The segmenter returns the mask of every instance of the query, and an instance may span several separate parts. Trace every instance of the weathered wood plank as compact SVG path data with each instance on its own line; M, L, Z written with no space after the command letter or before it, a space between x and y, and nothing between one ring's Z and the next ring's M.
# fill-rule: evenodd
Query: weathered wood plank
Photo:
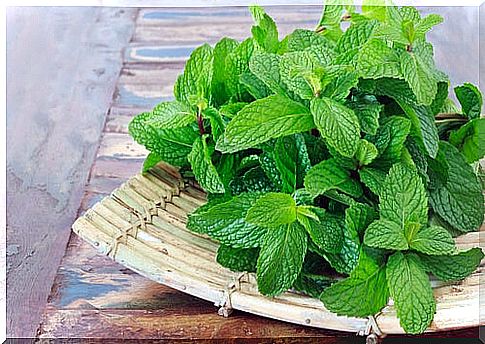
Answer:
M133 117L130 112L130 115L114 115L110 114L108 115L105 127L105 132L112 133L128 133L128 126Z
M53 287L48 306L41 329L41 337L64 337L69 333L75 333L76 337L123 338L133 338L148 339L163 335L163 339L178 338L194 339L201 338L241 338L308 337L322 338L332 336L350 336L347 334L333 331L323 332L317 330L261 318L241 312L236 312L234 317L226 319L217 315L217 308L210 303L179 292L144 278L134 273L106 257L101 255L88 244L77 237L73 235L67 250ZM247 325L246 331L240 329ZM206 324L201 329L199 324Z
M194 48L195 50L196 45L158 45L142 43L132 43L125 49L124 58L125 63L129 64L142 63L165 63L180 64L185 62L190 55Z
M107 257L103 256L77 236L73 236L70 242L61 266L56 277L49 300L49 306L59 309L131 309L154 310L168 307L172 309L172 313L176 313L179 306L187 306L190 302L195 304L200 303L207 305L202 301L194 298L147 279L118 264Z
M149 64L141 63L125 65L121 72L119 80L119 84L126 85L158 85L160 88L165 87L171 88L169 94L171 94L173 90L173 86L178 75L183 72L185 61L174 64L161 63L153 64ZM166 92L161 95L166 96Z
M183 70L183 64L160 64L162 65L143 66L139 67L133 66L128 66L123 69L115 93L113 106L124 107L151 108L161 101L169 100L173 100L173 86L177 77Z
M102 158L98 158L95 162L92 169L91 174L91 178L111 178L125 180L134 175L140 171L144 160L144 158L136 159L122 159Z
M114 101L114 106L130 106L137 107L152 108L157 104L163 101L168 101L173 100L172 86L164 86L152 84L153 85L125 85L119 84L115 92Z
M247 315L236 311L230 318L224 319L215 312L204 314L177 315L165 314L164 310L109 310L47 310L47 320L42 326L40 338L48 338L67 337L71 333L75 333L81 337L101 338L136 339L152 339L179 340L183 339L195 341L201 339L219 340L223 339L254 340L258 342L262 339L269 339L273 342L275 338L282 338L286 337L316 339L310 343L320 342L325 338L329 339L326 343L338 342L330 338L356 338L352 334L326 331L319 331L314 329L291 325L276 321Z
M137 26L133 40L138 43L147 42L156 42L160 44L165 44L198 45L204 43L214 43L222 37L230 37L241 40L249 36L253 23L248 9L244 7L236 8L208 8L201 11L197 9L183 11L170 9L152 9L140 11L137 21ZM313 29L318 22L321 11L321 6L299 7L283 7L275 6L266 8L267 12L276 20L281 38L291 32L296 28L304 28Z
M131 36L137 9L40 7L20 8L10 7L7 12L8 32L7 104L7 164L8 168L7 193L7 253L7 337L28 337L34 336L59 263L63 255L70 233L70 227L76 216L108 108L112 99L114 87L121 68L121 52Z
M154 25L164 25L165 22L174 20L187 18L191 20L203 20L207 18L211 21L230 20L245 17L250 18L248 7L244 6L232 6L228 7L208 7L186 8L145 8L140 10L137 17L137 24L150 23ZM322 9L320 5L315 6L311 5L291 5L287 6L265 6L265 10L273 17L277 20L289 20L290 18L296 20L302 20L301 15L311 15L319 17Z
M104 133L101 141L97 156L97 159L105 159L109 158L124 159L142 159L147 156L148 152L145 148L134 141L132 137L128 134L116 133Z

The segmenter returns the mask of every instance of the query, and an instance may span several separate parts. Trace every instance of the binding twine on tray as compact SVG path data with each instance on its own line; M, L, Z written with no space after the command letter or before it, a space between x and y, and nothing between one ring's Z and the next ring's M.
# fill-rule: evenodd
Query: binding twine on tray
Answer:
M241 281L242 277L248 276L248 272L243 272L232 279L226 286L223 292L221 299L215 302L215 306L220 308L218 310L218 315L222 316L226 318L230 316L233 310L232 306L231 295L232 293L241 289Z
M365 330L362 330L357 333L357 335L362 336L366 336L366 344L378 344L382 338L386 336L380 329L377 323L376 319L380 314L380 313L375 316L369 316L368 319Z
M105 254L113 258L116 256L118 246L123 238L126 246L128 239L128 235L129 235L136 239L138 234L139 229L146 230L146 224L152 224L152 217L158 214L158 209L165 210L166 208L166 204L171 203L174 196L180 196L180 189L179 185L175 185L170 189L166 190L166 194L162 196L156 201L150 201L149 206L143 208L144 213L142 213L127 204L120 198L113 194L114 199L131 211L130 216L130 226L124 229L118 229L119 234L112 238L111 242L107 249ZM136 214L137 220L133 221L133 214Z
M113 237L111 242L106 251L106 255L110 256L110 257L114 258L117 252L118 246L122 239L124 239L124 243L126 246L128 239L128 235L129 235L136 239L138 234L138 229L146 229L146 225L145 218L141 214L137 213L137 216L139 220L135 222L131 220L133 214L130 214L130 221L131 225L121 230L118 229L119 233L117 236Z

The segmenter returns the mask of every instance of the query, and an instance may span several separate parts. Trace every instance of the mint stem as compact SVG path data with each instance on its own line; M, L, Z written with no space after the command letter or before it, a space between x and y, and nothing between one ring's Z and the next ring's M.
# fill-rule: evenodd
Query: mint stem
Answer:
M197 118L197 122L200 134L203 135L205 134L205 132L203 124L203 119L201 113L201 109L199 105L198 109Z
M468 119L462 115L457 113L440 113L435 116L436 121L437 120L454 119L456 120L467 121Z

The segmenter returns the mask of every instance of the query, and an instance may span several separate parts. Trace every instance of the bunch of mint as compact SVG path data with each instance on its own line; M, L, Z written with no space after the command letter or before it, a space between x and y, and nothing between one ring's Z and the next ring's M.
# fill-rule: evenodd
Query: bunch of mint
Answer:
M298 29L280 41L275 23L259 6L249 8L255 21L251 37L241 42L225 37L213 47L204 44L193 51L174 87L175 100L158 104L152 111L138 115L128 127L135 140L150 150L144 169L163 161L179 167L186 177L193 176L208 193L208 202L190 215L187 227L193 231L206 234L221 243L216 261L232 270L256 272L259 290L264 295L275 296L289 289L297 290L322 300L327 309L341 315L363 317L376 314L393 299L401 325L407 333L422 333L433 319L436 308L428 273L443 281L460 280L474 272L484 255L479 248L459 252L452 237L479 229L483 219L484 207L478 160L485 154L485 119L481 119L482 95L476 87L468 83L454 89L461 111L449 97L448 77L434 66L432 45L426 41L426 33L443 19L434 13L423 18L414 7L364 6L359 14L353 6L326 5L316 31ZM351 22L347 30L342 30L342 21Z

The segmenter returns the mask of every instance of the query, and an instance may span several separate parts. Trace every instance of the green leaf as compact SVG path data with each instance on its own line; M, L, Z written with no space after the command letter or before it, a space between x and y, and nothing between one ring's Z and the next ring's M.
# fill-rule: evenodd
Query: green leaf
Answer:
M336 189L346 193L352 196L359 197L362 195L362 190L358 182L351 178L349 172L339 166L334 158L333 159L325 160L314 166L307 173L304 180L304 185L307 191L314 195L319 195L323 194L327 191L334 189Z
M355 158L359 161L359 166L364 166L369 164L377 157L378 153L378 151L376 147L371 143L364 139L360 139L358 147L357 150L355 154Z
M408 38L403 29L403 19L402 15L400 11L397 7L393 6L386 6L386 18L385 22L380 25L376 30L373 36L404 45L411 43Z
M251 31L254 39L261 48L268 52L273 53L277 52L279 46L278 33L276 25L272 18L265 13L263 9L259 6L250 6L249 8L254 21L255 21L256 25L252 27Z
M275 227L291 223L296 221L296 216L297 209L295 201L290 195L282 193L268 193L258 199L255 203L249 210L246 216L246 221L253 224L263 227Z
M443 165L448 167L448 172L444 182L435 180L441 175L442 171L435 171L435 173L430 175L431 181L437 183L438 187L430 190L430 203L434 210L447 222L454 228L463 232L475 231L483 223L484 205L484 201L480 184L471 166L466 161L462 154L454 146L442 140L439 144L440 153L437 159Z
M470 121L458 129L451 132L449 138L449 142L460 150L463 155L466 159L467 163L472 163L482 158L485 154L485 118L478 118Z
M264 98L272 94L271 90L267 87L265 83L258 78L258 77L248 70L240 75L240 83L245 86L246 90L256 99Z
M406 81L398 79L392 78L380 78L380 79L373 81L373 89L367 91L376 95L381 95L389 97L397 101L410 104L416 104L417 102L416 97ZM367 81L372 82L372 79Z
M381 22L385 21L386 17L386 0L364 0L362 3L362 14L366 17L371 19L375 19Z
M187 158L191 164L192 170L199 184L209 193L224 193L225 189L220 177L216 169L211 160L211 153L207 144L208 135L204 135L203 137L200 137L194 142L193 147Z
M220 203L208 208L199 208L189 216L187 228L198 233L206 233L214 239L219 241L221 244L237 248L247 248L260 247L262 242L262 238L266 232L266 229L246 222L245 219L247 212L260 196L259 194L251 193L244 193L226 202Z
M145 123L159 129L166 129L182 127L186 126L194 122L196 118L195 113L193 113L187 105L174 101L170 102L163 102L156 105L151 114L146 120Z
M425 153L423 151L413 139L409 138L406 142L406 148L410 155L412 159L413 163L416 167L418 173L422 179L425 186L427 187L429 184L429 178L427 173L428 169L428 155Z
M456 105L452 99L449 98L445 100L441 108L438 112L443 113L455 113L455 114L460 112Z
M317 137L312 135L308 133L302 133L304 138L311 165L315 165L321 161L329 158L327 147L324 141L321 137Z
M289 93L286 87L281 78L280 71L280 63L281 57L278 55L270 53L264 53L260 52L262 53L253 54L250 61L249 66L251 72L255 75L262 81L263 81L270 90L277 94L283 95L287 95Z
M303 178L311 166L304 139L299 133L295 135L277 138L274 151L274 159L276 167L280 173L282 181L282 192L291 193L295 191L299 187L303 185Z
M354 66L360 50L364 47L371 37L374 31L378 24L377 20L364 20L364 21L352 23L350 26L339 39L337 43L336 50L338 54L344 55L346 59L350 58L349 62Z
M287 46L288 52L302 51L309 48L318 47L324 47L328 48L327 51L332 51L335 47L335 43L320 34L319 34L312 30L302 29L295 29L288 37Z
M255 248L251 248L247 249L243 248L234 248L229 246L221 245L218 249L217 254L216 261L221 265L228 268L232 271L239 272L245 271L250 272L256 272L257 260L259 253L259 249Z
M236 167L239 161L237 156L233 154L223 154L220 158L216 165L217 171L225 187L226 191L230 190L228 187L230 182L236 174Z
M385 219L393 222L399 225L403 231L407 224L412 222L426 225L428 217L428 200L424 186L421 179L417 173L416 169L400 163L394 165L390 170L383 187L380 190L380 213L381 219Z
M156 165L163 160L155 153L151 152L150 152L143 163L142 172L146 172Z
M416 44L411 52L404 52L400 55L401 67L404 77L404 78L408 83L416 97L418 104L426 105L430 105L436 96L437 90L437 82L440 81L438 77L438 73L434 65L433 58L433 53L432 46L428 43L423 43L419 44Z
M437 226L431 226L420 230L413 236L409 243L410 247L415 250L429 255L439 255L450 254L454 251L455 247L455 243L450 233L445 229L441 227Z
M358 82L359 76L353 67L349 66L339 66L334 69L334 71L328 75L334 74L332 80L327 84L322 92L320 92L321 95L328 98L332 98L333 100L342 101L347 98L350 92L353 87L357 86Z
M348 105L355 113L359 120L360 126L362 131L371 135L375 135L379 126L379 119L380 113L383 107L374 97L370 96L363 96L355 101L349 102Z
M320 298L327 309L339 315L345 315L355 317L363 317L373 315L379 312L387 304L389 296L386 279L386 266L381 266L372 258L363 252L361 252L358 264L351 274L349 278L338 282L327 288L323 291Z
M435 26L443 22L443 18L439 15L435 14L431 14L419 20L417 24L414 29L415 31L415 35L416 39L423 39L425 38L425 34Z
M324 275L319 275L313 274L303 273L298 276L293 285L293 289L304 293L314 298L318 298L324 289L330 286L334 280L331 278Z
M457 98L461 104L463 113L469 118L472 119L479 118L481 113L483 104L483 100L482 95L480 91L477 87L470 83L466 83L462 85L455 87L454 90Z
M320 208L312 207L311 210L316 215L318 220L308 217L300 217L298 218L300 222L305 228L309 234L312 241L323 251L333 253L338 253L342 250L343 233L340 221L333 215Z
M255 101L243 108L233 119L226 128L225 134L217 143L216 149L226 153L234 152L253 147L270 139L310 130L314 127L313 118L306 107L298 103L280 95L273 95L266 98Z
M213 49L207 43L193 50L186 64L183 74L178 78L174 89L175 97L178 101L187 104L194 105L192 99L194 97L198 99L203 98L209 100L210 98L211 82L213 70Z
M337 43L336 48L337 53L347 53L354 49L360 49L364 44L368 42L371 36L378 24L378 22L374 20L368 20L360 23L356 23L351 25L344 33L339 39Z
M435 115L441 112L441 110L444 106L445 102L448 100L449 90L449 82L438 82L438 86L437 93L435 98L430 106L430 109L434 116ZM457 112L459 111L455 111L455 113Z
M424 332L431 322L436 310L436 306L428 276L419 257L414 254L404 254L397 252L390 257L387 264L387 280L391 298L394 300L398 318L402 327L407 333L414 334L418 334Z
M411 121L411 134L416 140L425 150L430 157L435 158L438 151L438 144L439 140L438 131L435 122L434 116L430 108L426 106L409 105L400 101L399 104L407 116Z
M371 190L374 194L379 195L380 191L383 187L385 182L386 177L386 173L379 169L369 167L365 167L359 170L359 174L361 182Z
M420 255L421 259L427 270L437 277L439 279L446 282L462 280L468 276L476 270L480 264L481 260L484 258L484 254L480 248L474 248L452 255L444 255L434 256Z
M282 180L281 176L274 159L274 151L263 151L263 153L259 155L259 159L260 165L266 175L272 182L278 190L281 190L282 184Z
M236 40L230 38L224 37L215 45L213 53L213 70L211 86L212 88L212 99L215 105L221 105L225 103L231 96L230 90L227 87L226 58L230 53L234 51L239 44Z
M365 233L364 240L364 244L371 247L378 248L393 250L408 250L408 243L406 237L405 237L403 228L395 222L384 219L374 221L374 222L370 224Z
M310 109L317 127L322 135L326 140L328 144L337 150L341 154L346 157L352 157L355 153L357 149L360 136L360 127L358 119L352 110L330 98L312 99Z
M321 66L328 67L335 64L336 53L335 52L333 43L326 39L322 42L317 42L317 44L312 45L304 50L309 52L318 62ZM323 38L320 34L319 36ZM334 66L337 67L339 66Z
M227 56L225 61L226 67L226 86L229 94L234 95L236 99L240 99L244 89L243 85L240 84L240 76L245 72L249 70L249 62L254 50L255 50L254 42L252 38L248 38L242 42L231 52Z
M155 128L151 125L145 122L151 117L151 113L146 112L135 117L130 123L128 129L130 134L138 144L144 145L147 149L160 157L160 159L175 166L184 166L188 164L187 156L192 149L193 142L199 137L198 131L191 126L169 129L159 129Z
M292 195L297 205L313 205L315 197L311 194L304 188L302 188L295 190L295 191Z
M368 226L377 218L377 212L371 207L363 203L353 202L345 211L345 220L346 224L349 229L358 233L359 235L363 235Z
M284 54L281 58L279 67L282 80L288 89L296 94L303 99L311 99L320 89L320 78L316 70L319 66L319 63L312 53L308 51L297 51Z
M204 110L202 114L203 119L204 118L208 118L210 122L211 128L211 133L214 140L216 140L223 134L226 124L220 112L216 109L212 107L209 107Z
M268 230L264 238L264 242L259 255L257 266L258 291L264 295L275 296L289 289L293 284L300 273L307 249L307 235L304 228L297 222L288 224L273 228Z
M398 116L392 116L385 120L380 127L379 127L375 136L368 139L375 145L379 152L378 158L373 165L377 167L387 168L391 166L392 164L400 161L403 147L410 130L411 122L406 118Z
M311 242L310 243L309 249L325 258L336 271L343 274L350 274L356 266L359 258L361 245L360 242L359 235L354 228L346 225L344 218L334 214L331 219L335 222L334 226L340 226L344 235L341 252L337 253L332 253L323 251Z
M372 39L359 50L358 56L356 62L357 67L360 77L372 79L378 79L384 77L397 78L402 79L403 77L400 64L400 59L396 51L389 47L384 41L377 39Z
M208 202L200 206L194 211L188 214L188 221L187 228L194 232L202 234L207 234L207 229L206 224L203 217L198 217L198 215L207 212L208 210L216 205L224 203L229 201L233 198L228 194L215 194L213 195L208 195Z
M277 191L275 186L272 182L266 175L265 171L259 165L248 170L244 175L242 179L245 189L250 192L264 192Z
M231 103L224 105L219 108L219 112L224 116L230 119L232 119L241 109L245 107L249 103L241 102L237 102L235 103Z
M345 12L345 5L340 5L338 1L333 0L329 0L325 2L320 21L317 27L316 31L321 33L330 39L336 41L339 39L343 32L340 26L344 10Z

